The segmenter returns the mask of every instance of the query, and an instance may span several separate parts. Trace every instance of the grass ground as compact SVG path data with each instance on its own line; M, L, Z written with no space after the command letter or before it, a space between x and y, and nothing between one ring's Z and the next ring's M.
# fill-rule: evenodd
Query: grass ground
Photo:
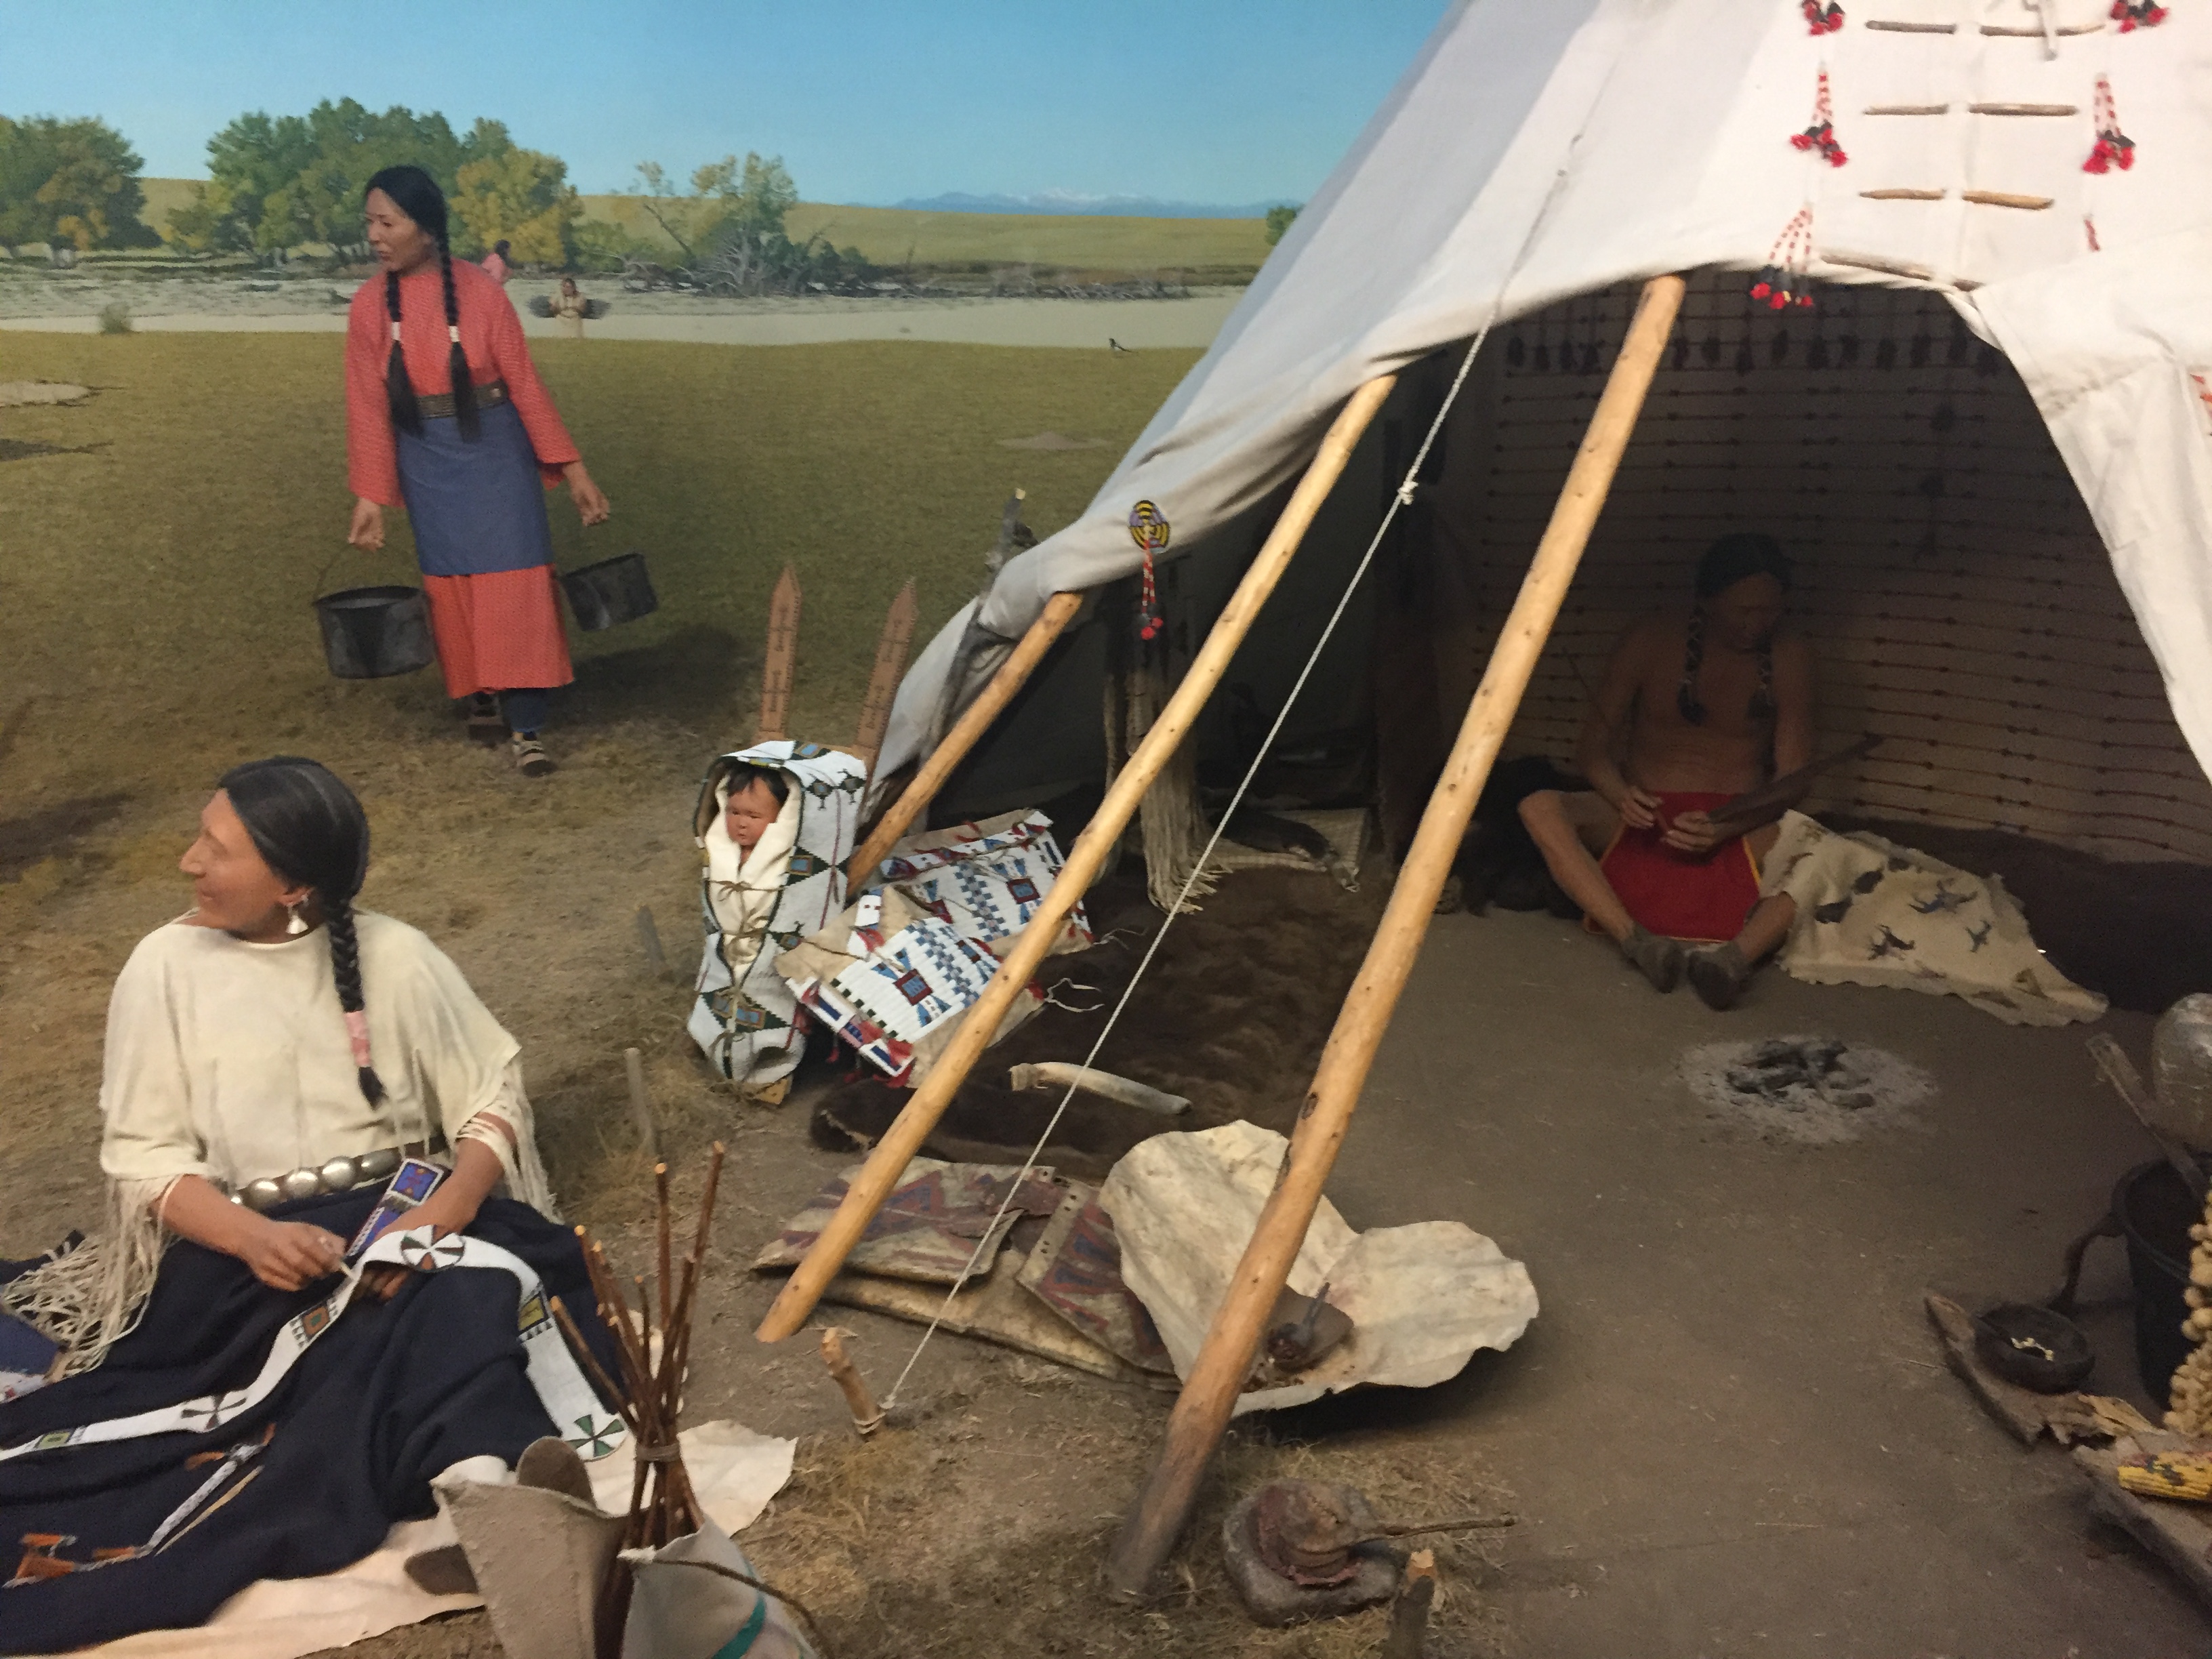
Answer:
M404 520L380 556L349 550L337 337L0 335L0 377L70 380L100 389L86 405L9 412L0 553L8 592L0 625L0 980L33 994L0 997L11 1114L0 1156L79 1147L96 1066L102 986L137 935L179 908L173 862L210 780L241 757L311 752L357 782L380 839L368 900L439 930L484 928L493 981L522 968L506 954L523 939L540 961L514 983L525 1024L542 1016L550 1150L568 1146L563 1080L599 1062L603 1022L647 1017L597 983L582 914L611 926L641 902L659 905L681 958L691 906L684 804L708 757L750 738L769 588L785 561L795 565L805 594L793 729L835 739L851 735L884 609L904 579L918 581L924 639L978 586L1005 496L1019 483L1041 532L1073 516L1192 355L1031 352L912 344L756 349L638 343L548 343L538 359L617 515L587 538L556 495L555 544L567 563L641 548L663 599L657 616L575 641L580 681L557 706L553 742L571 764L550 788L521 788L497 757L460 750L435 670L392 681L336 683L326 673L308 600L319 589L413 579ZM998 441L1049 428L1102 438L1095 451L1009 452ZM607 1173L586 1136L562 1180L586 1195ZM116 911L112 924L72 913L89 891ZM563 973L574 1011L544 992Z
M1346 1656L1373 1649L1380 1613L1314 1632L1255 1632L1227 1601L1210 1524L1194 1528L1182 1596L1151 1613L1109 1606L1093 1582L1103 1540L1157 1446L1163 1401L947 1337L924 1355L904 1398L927 1409L918 1426L854 1451L842 1406L806 1340L767 1349L749 1336L773 1289L742 1271L759 1244L845 1160L807 1143L803 1109L746 1109L714 1085L683 1032L685 992L644 970L630 918L650 904L680 972L696 946L696 866L687 819L705 762L750 735L768 586L787 559L806 590L794 726L832 739L849 735L884 605L908 575L920 583L925 636L975 588L1006 492L1022 484L1040 532L1073 517L1194 356L891 344L753 349L599 342L545 343L538 360L617 516L587 550L645 550L665 606L650 620L576 641L580 676L551 733L564 769L542 785L464 742L434 673L344 684L326 676L307 600L322 586L406 579L405 536L380 557L349 552L336 337L215 335L66 336L0 332L0 379L68 379L99 389L88 404L0 415L0 1256L27 1255L101 1215L96 1103L106 989L133 944L186 902L174 863L214 776L240 758L283 750L321 757L356 785L370 810L376 847L365 902L427 928L519 1038L549 1165L568 1209L635 1261L651 1179L627 1120L620 1053L641 1048L682 1198L714 1138L731 1144L713 1262L701 1299L691 1413L802 1437L799 1479L749 1539L767 1571L821 1613L839 1659L1029 1659L1036 1654ZM1237 1490L1271 1470L1352 1477L1408 1513L1459 1493L1488 1501L1463 1454L1441 1467L1418 1446L1377 1433L1319 1449L1240 1439L1231 1468ZM456 1659L498 1652L482 1614L379 1638L349 1659ZM879 1389L915 1344L914 1328L840 1309ZM1443 1622L1450 1653L1486 1638L1483 1607L1462 1587ZM1094 450L1030 453L999 445L1047 428L1103 440ZM578 534L556 499L556 544L573 562Z
M1072 518L1195 353L1022 352L927 344L860 344L757 349L647 343L548 342L538 362L617 516L585 537L560 492L552 497L556 549L568 565L635 548L646 551L664 606L648 621L576 641L580 660L629 684L714 741L742 737L769 586L785 561L796 565L807 599L795 714L805 729L838 734L851 726L884 606L907 576L920 583L924 639L978 586L1004 499L1018 484L1041 534ZM346 489L337 338L144 336L108 339L0 335L0 374L76 380L101 389L85 407L9 411L7 436L62 451L8 460L0 543L11 596L0 621L13 697L69 710L67 719L33 719L15 743L11 803L105 787L121 773L167 784L201 775L211 758L277 737L302 741L322 727L344 743L366 721L430 718L441 699L434 672L396 683L336 687L325 676L307 601L323 586L411 579L411 542L398 514L387 552L364 556L344 546ZM1091 451L1008 452L999 442L1050 429L1103 440Z
M1088 272L1187 272L1223 281L1247 281L1269 253L1263 220L949 213L804 203L793 209L786 223L794 240L821 234L840 248L857 246L872 263L889 267L1025 264ZM675 247L644 211L641 198L626 195L585 196L586 218L619 224L643 240ZM189 179L142 179L146 199L143 220L151 227L165 223L169 210L190 201L198 184Z

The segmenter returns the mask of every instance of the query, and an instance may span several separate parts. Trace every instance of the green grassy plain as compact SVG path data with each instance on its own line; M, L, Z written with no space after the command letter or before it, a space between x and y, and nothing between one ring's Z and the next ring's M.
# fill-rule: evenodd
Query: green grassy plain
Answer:
M98 389L82 405L0 411L0 1256L25 1256L103 1213L97 1104L108 988L135 942L190 902L176 865L216 776L244 757L287 750L324 758L359 789L374 830L366 904L425 928L520 1043L539 1143L565 1209L627 1264L647 1261L653 1171L630 1126L623 1051L640 1052L681 1215L690 1213L710 1141L727 1143L711 1270L702 1276L689 1412L805 1436L798 1479L746 1540L772 1581L804 1595L846 1659L1026 1659L1079 1644L1089 1654L1328 1659L1375 1650L1382 1610L1313 1632L1255 1632L1237 1609L1208 1545L1231 1494L1281 1474L1355 1480L1390 1510L1501 1506L1455 1448L1449 1468L1417 1447L1279 1448L1236 1437L1200 1519L1193 1605L1175 1620L1107 1602L1092 1583L1105 1539L1097 1511L1134 1486L1158 1436L1158 1400L946 1337L915 1376L927 1427L893 1427L860 1448L808 1344L783 1353L750 1340L772 1288L743 1270L759 1244L846 1159L808 1144L804 1109L747 1106L711 1079L684 1029L701 940L691 811L709 758L750 738L769 586L787 560L805 587L793 728L805 736L848 738L884 610L904 579L919 580L925 635L977 587L1006 492L1025 485L1033 526L1048 532L1078 512L1195 355L880 343L775 349L557 339L532 348L617 516L587 550L645 550L665 606L644 622L576 640L579 674L548 732L562 769L539 782L466 742L432 671L343 685L327 676L307 602L316 586L411 580L404 539L378 557L348 551L338 336L266 334L61 335L0 331L0 379L68 379ZM469 1659L498 1651L485 1615L472 1613L368 1639L359 1659ZM920 1333L844 1310L879 1389ZM1105 440L1097 449L1038 453L999 445L1048 428ZM650 971L632 919L652 906L675 976ZM574 515L556 498L556 546L574 560ZM1457 1591L1449 1636L1483 1611Z
M1248 280L1268 254L1264 221L933 212L803 204L793 209L786 222L795 240L819 233L838 247L856 246L873 263L883 265L1031 264L1046 267L1139 272L1210 271Z
M937 267L1024 264L1086 272L1182 273L1227 282L1248 282L1268 253L1263 220L945 213L802 203L791 210L786 224L794 240L821 234L839 248L857 247L873 264L895 269L908 264ZM675 246L645 212L641 198L627 195L586 195L583 198L586 219L619 224L634 235L675 252ZM191 179L149 179L140 181L147 200L143 217L150 227L163 224L170 210L190 202L200 186Z
M377 841L365 902L425 926L451 951L530 1052L541 1145L578 1214L621 1202L642 1170L620 1139L620 1052L641 1045L670 1124L723 1121L682 1026L686 999L637 973L632 913L655 905L678 974L698 950L690 808L708 761L753 738L769 591L787 562L805 592L792 730L832 743L850 741L885 608L910 576L922 601L918 647L980 585L1006 495L1025 487L1031 525L1047 533L1075 515L1194 356L890 343L767 348L616 341L536 342L535 356L616 515L586 536L563 493L552 496L556 551L565 566L635 548L646 553L662 609L641 622L572 639L579 679L557 699L547 735L562 769L543 783L520 780L506 754L467 744L434 666L403 678L339 683L328 674L310 601L318 590L416 580L404 517L379 555L349 549L338 335L150 333L110 337L0 331L0 380L45 377L95 388L81 405L0 410L0 1048L9 1114L0 1130L0 1187L38 1169L40 1200L0 1218L0 1255L90 1214L100 1024L108 986L133 941L188 902L174 864L214 778L240 760L277 752L313 755L356 785ZM1048 430L1099 437L1102 447L1063 453L1006 450L999 441Z
M1072 518L1196 354L1053 351L900 343L750 348L665 343L545 341L533 349L588 463L616 505L613 523L584 536L562 491L552 497L556 549L569 565L634 548L646 552L664 607L647 621L574 641L586 678L599 661L631 694L722 740L747 737L769 586L785 561L796 565L806 597L796 714L809 731L848 735L884 607L907 576L919 582L925 639L980 583L1004 498L1019 484L1041 534ZM434 675L335 688L325 672L308 603L317 588L414 579L404 516L381 556L349 550L338 337L179 333L117 337L0 332L0 378L70 379L102 389L83 407L9 410L6 434L67 451L3 461L0 550L11 601L0 610L0 659L10 664L7 698L58 699L78 711L66 724L33 723L15 755L19 801L25 773L64 793L97 787L120 768L199 777L216 757L261 747L336 708L429 719L441 696ZM1104 447L1069 453L1008 451L998 441L1049 429L1103 439Z

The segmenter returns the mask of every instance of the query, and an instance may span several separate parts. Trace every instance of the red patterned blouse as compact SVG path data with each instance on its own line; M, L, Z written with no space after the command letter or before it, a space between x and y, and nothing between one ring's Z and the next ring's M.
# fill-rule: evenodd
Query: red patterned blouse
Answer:
M475 385L503 380L549 485L558 481L562 466L581 459L531 359L520 319L501 285L478 265L459 258L451 261L462 342ZM391 332L383 274L364 283L350 301L345 356L350 486L354 495L390 507L402 505L386 383ZM400 278L402 312L401 342L409 377L418 396L450 394L449 348L440 270L434 258Z

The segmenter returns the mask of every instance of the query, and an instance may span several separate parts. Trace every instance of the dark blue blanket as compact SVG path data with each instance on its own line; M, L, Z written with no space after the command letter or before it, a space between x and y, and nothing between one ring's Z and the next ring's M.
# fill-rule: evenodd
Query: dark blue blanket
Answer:
M305 1577L335 1571L375 1550L394 1522L434 1512L428 1480L459 1459L490 1453L512 1464L531 1441L556 1431L527 1379L514 1277L494 1270L412 1275L388 1304L359 1297L259 1406L208 1435L173 1433L39 1452L0 1463L0 1579L14 1576L26 1535L64 1534L73 1542L40 1549L70 1562L90 1563L96 1551L142 1546L215 1467L204 1455L267 1437L266 1448L231 1481L230 1497L148 1557L0 1588L0 1654L48 1654L152 1628L197 1626L230 1595L260 1577ZM261 1285L239 1261L180 1241L169 1249L142 1324L97 1369L0 1406L0 1446L15 1446L41 1433L132 1414L250 1382L283 1323L329 1293L331 1282L288 1295ZM520 1256L568 1307L612 1376L611 1340L589 1313L594 1304L574 1236L517 1202L489 1200L469 1231ZM371 1192L307 1200L275 1212L350 1237L377 1199Z

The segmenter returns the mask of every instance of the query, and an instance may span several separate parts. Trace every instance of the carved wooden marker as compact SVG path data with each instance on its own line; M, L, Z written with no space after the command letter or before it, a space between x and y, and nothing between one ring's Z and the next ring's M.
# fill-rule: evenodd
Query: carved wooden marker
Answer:
M766 651L763 672L760 710L755 737L756 743L787 738L790 698L794 675L802 594L793 566L786 565L772 592Z
M903 673L918 619L918 602L914 581L910 578L896 595L887 613L861 713L853 751L872 774L886 732L896 694Z

